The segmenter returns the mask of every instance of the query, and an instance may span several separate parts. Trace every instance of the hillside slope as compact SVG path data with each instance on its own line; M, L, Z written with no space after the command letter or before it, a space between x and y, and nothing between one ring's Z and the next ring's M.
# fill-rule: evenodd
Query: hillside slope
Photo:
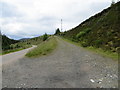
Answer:
M19 42L19 41L11 39L4 35L0 36L2 37L2 50L5 50L10 49L10 44L13 44Z
M45 38L43 34L43 36L40 36L32 38L27 38L19 40L15 40L11 39L4 35L0 34L0 38L2 38L1 42L2 41L1 43L0 41L0 43L2 46L2 54L7 54L8 53L17 51L31 47L33 46L31 45L37 45L43 42L45 40L42 40L46 38L46 40L49 36L48 34Z
M117 50L120 46L120 27L119 29L120 23L120 2L119 2L115 4L110 6L110 7L97 14L96 15L91 17L76 27L66 32L64 32L63 36L66 38L70 39L74 41L79 42L85 47L89 46L93 46L99 48L101 48L105 50L110 50L114 52L118 51Z

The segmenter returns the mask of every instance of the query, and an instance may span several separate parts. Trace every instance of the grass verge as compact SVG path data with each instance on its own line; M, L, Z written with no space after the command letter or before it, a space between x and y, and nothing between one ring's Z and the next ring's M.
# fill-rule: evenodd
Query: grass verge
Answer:
M31 47L33 46L30 46L26 48L18 48L5 51L2 51L2 53L0 53L0 55L3 55L8 54L13 52L20 51Z
M3 50L2 55L14 52L19 51L24 49L20 48L19 49L15 49L4 51Z
M119 60L118 57L119 56L117 52L105 51L103 49L99 48L96 48L91 46L89 47L84 47L82 48L84 48L90 51L95 52L103 56L111 58L115 60ZM62 37L62 39L72 44L76 45L80 47L82 47L81 45L80 43L74 42L68 39Z
M99 48L92 47L90 46L91 47L86 47L87 50L94 51L99 54L103 55L103 56L111 58L115 60L118 60L118 53L109 51L104 51L103 49Z
M36 57L44 55L46 55L51 52L56 48L57 44L57 42L55 38L53 37L52 37L47 40L38 45L38 46L30 51L25 55L28 57Z

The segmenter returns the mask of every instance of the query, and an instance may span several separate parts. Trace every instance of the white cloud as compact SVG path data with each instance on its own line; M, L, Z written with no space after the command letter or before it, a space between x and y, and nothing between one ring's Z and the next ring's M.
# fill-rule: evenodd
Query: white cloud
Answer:
M45 32L50 33L54 33L55 29L59 27L60 29L60 20L62 17L63 21L63 28L64 30L68 30L74 27L79 24L86 19L98 12L109 6L110 6L111 0L1 0L0 4L2 2L6 3L8 7L7 11L6 9L1 9L10 13L6 15L8 17L4 17L0 18L0 20L2 23L2 32L7 35L12 37L13 36L17 36L12 38L16 38L14 39L22 38L28 36L28 37L32 36L36 36L44 34ZM11 10L9 7L16 8ZM9 16L12 15L13 15L13 17Z

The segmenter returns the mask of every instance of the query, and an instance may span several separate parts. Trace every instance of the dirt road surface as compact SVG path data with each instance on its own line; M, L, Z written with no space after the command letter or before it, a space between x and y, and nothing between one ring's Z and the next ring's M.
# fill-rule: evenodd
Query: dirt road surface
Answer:
M57 49L52 52L51 54L37 58L31 58L23 57L23 56L26 52L26 51L21 54L20 52L15 52L17 53L13 55L9 54L3 57L2 76L3 81L2 82L2 87L5 88L98 88L114 88L118 87L118 62L114 60L107 58L92 52L86 50L82 48L69 43L57 37L58 45ZM7 61L10 61L9 64L5 64L3 63ZM20 58L16 58L16 54L18 57Z
M25 55L29 50L34 48L35 47L37 46L33 45L33 47L26 49L16 52L15 52L8 54L0 56L1 58L2 56L3 61L2 59L2 64L9 64L25 56Z

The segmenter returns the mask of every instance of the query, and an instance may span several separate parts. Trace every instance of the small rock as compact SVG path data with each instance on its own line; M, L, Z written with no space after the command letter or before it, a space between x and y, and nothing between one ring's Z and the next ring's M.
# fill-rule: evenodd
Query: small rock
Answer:
M103 78L99 79L97 83L101 84L103 80Z
M114 76L111 75L110 77L112 78Z
M99 84L101 84L101 81L98 81Z
M98 80L102 82L103 80L103 79L102 77L101 79Z
M92 79L89 80L94 83L95 81Z

